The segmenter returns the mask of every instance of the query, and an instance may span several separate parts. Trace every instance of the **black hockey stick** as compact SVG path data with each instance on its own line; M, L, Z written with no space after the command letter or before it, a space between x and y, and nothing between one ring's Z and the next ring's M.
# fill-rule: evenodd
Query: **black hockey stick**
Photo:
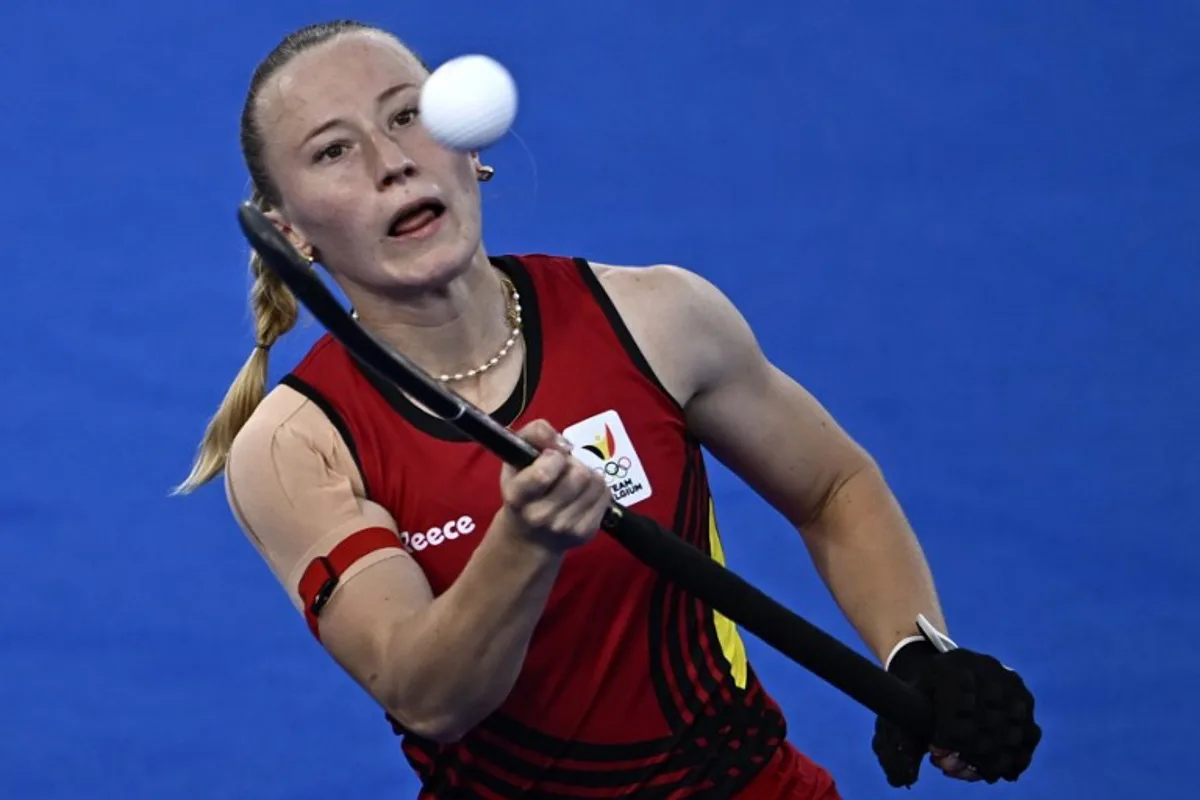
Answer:
M933 727L932 710L927 700L907 685L837 639L803 619L652 520L622 507L614 501L602 522L602 529L641 561L741 627L875 713L889 719L923 741L929 741ZM251 246L331 335L367 367L512 466L522 468L533 462L540 452L361 327L326 286L314 269L259 210L248 202L239 207L239 222Z

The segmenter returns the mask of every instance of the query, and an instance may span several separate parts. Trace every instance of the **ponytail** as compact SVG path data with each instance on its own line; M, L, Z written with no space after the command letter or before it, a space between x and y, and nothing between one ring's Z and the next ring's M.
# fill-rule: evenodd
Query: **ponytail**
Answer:
M257 253L251 253L250 266L253 282L250 292L251 307L254 315L256 339L255 347L237 375L206 429L190 473L183 483L173 490L173 495L190 494L223 472L234 439L266 396L270 347L297 324L299 309L297 300L286 286L262 261ZM257 208L264 209L267 204L257 190L251 198Z

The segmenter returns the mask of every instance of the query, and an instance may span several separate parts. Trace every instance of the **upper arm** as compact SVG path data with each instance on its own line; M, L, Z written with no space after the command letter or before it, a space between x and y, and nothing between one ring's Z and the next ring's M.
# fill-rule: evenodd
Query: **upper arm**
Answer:
M709 451L798 527L815 517L838 484L870 463L870 458L811 393L768 360L743 315L719 289L699 275L679 267L660 266L630 271L641 273L636 297L625 301L631 328L652 367L685 410L689 428Z
M397 532L396 522L384 508L364 498L355 465L338 432L315 406L283 386L266 399L234 441L226 469L226 496L240 526L269 566L299 612L303 608L298 589L299 578L314 559L328 554L339 542L360 531L377 527ZM319 618L319 637L331 656L376 698L386 704L377 687L389 638L397 623L432 602L432 592L421 569L401 547L397 537L396 546L379 550L357 561L345 571Z

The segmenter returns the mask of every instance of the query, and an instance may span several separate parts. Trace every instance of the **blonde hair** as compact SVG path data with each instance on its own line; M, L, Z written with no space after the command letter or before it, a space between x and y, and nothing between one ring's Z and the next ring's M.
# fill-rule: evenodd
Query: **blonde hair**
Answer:
M250 257L250 270L253 280L250 291L250 304L254 319L256 345L238 373L217 410L208 423L190 473L182 483L174 489L173 494L189 494L223 473L233 440L266 396L269 364L269 348L296 325L299 314L298 301L288 288L263 262L256 252ZM251 199L261 211L267 205L257 190Z

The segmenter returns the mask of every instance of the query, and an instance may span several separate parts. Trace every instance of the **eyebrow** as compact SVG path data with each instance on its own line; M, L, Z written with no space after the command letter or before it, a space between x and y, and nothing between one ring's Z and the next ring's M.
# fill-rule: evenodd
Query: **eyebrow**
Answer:
M395 95L407 89L415 88L415 84L404 82L391 86L380 93L376 100L376 105L381 105L386 102ZM323 123L314 129L302 140L301 145L305 144L325 132L343 123L340 118L333 118Z

